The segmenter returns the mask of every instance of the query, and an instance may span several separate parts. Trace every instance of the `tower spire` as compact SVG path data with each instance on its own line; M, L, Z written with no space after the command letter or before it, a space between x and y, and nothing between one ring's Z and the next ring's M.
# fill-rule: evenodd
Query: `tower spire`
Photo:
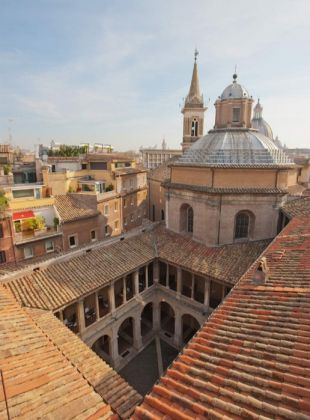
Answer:
M196 47L194 51L194 63L192 77L189 92L185 99L183 108L182 112L184 116L183 121L183 141L182 146L183 150L191 146L191 144L203 135L204 129L204 113L207 108L204 105L204 101L200 91L198 71L197 58L199 53Z
M194 64L191 82L189 93L186 98L186 102L189 103L194 101L199 103L203 103L203 99L201 94L200 91L199 78L198 73L197 58L199 54L197 47L194 52Z

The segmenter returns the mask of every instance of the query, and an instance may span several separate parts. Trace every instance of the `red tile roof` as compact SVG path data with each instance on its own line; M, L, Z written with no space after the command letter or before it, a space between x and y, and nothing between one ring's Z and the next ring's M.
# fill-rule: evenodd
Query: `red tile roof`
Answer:
M97 199L95 195L77 194L69 194L63 195L55 196L55 206L60 216L62 222L69 222L99 215L100 213L97 208Z
M158 226L154 230L114 244L93 249L92 252L54 263L38 271L8 280L4 285L11 290L18 302L27 307L55 310L67 305L79 298L93 292L113 280L125 275L141 266L149 263L157 257L170 263L195 272L199 274L209 276L229 284L234 284L237 280L268 245L269 240L250 242L211 248L207 247L181 235L175 234L167 230L162 226Z
M205 275L232 285L236 282L263 251L271 241L269 240L264 240L233 244L214 247L208 247L193 240L186 236L174 233L166 229L161 225L153 232L155 233L157 254L160 259L176 265L186 270L189 270L201 275Z
M205 418L220 419L289 419L308 420L310 416L310 224L310 218L292 219L289 224L269 246L263 254L267 262L267 277L264 283L260 284L253 281L253 276L257 269L259 262L255 262L230 293L223 303L218 307L155 386L150 394L146 396L142 405L136 409L132 419L160 419L164 418L181 419Z
M57 346L60 350L82 374L95 390L112 408L122 419L128 418L132 413L138 403L142 401L142 396L126 382L123 378L98 356L77 336L72 332L59 320L50 312L36 309L26 309L27 312L42 330Z
M95 390L83 374L60 349L36 324L29 314L16 303L11 294L0 285L0 368L3 372L4 381L10 417L12 419L73 419L93 419L98 418L105 419L112 418L113 413L110 407ZM0 419L6 419L7 415L2 384L0 382Z
M298 216L305 216L310 217L310 196L307 196L289 201L282 206L282 210L284 214L291 218Z

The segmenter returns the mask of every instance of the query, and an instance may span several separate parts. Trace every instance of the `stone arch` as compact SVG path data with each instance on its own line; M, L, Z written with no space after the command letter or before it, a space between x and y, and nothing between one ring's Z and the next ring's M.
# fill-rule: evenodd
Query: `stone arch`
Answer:
M200 327L200 323L198 321L193 315L186 313L184 314L183 314L181 319L182 325L182 340L185 344L186 343L190 340Z
M180 232L191 234L193 233L194 223L194 213L193 209L189 204L183 203L180 208Z
M134 318L132 317L128 317L121 323L118 329L118 348L119 354L123 357L125 357L133 346L134 340Z
M142 337L146 336L153 328L153 302L151 301L146 304L141 312L141 333Z
M170 336L173 336L175 332L175 312L173 308L168 302L164 301L163 301L161 302L160 303L160 325L162 330Z
M234 240L238 241L239 240L248 240L252 238L253 236L255 220L255 216L251 211L247 210L242 210L237 213L236 213L234 221Z
M111 337L107 334L103 334L105 335L102 335L96 340L92 346L92 350L100 357L108 362L112 361L111 360Z

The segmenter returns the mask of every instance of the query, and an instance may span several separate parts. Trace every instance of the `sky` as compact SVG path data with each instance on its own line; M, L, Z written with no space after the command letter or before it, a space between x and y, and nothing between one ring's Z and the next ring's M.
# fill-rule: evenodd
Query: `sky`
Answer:
M170 148L179 148L182 140L182 123L181 104L189 89L195 48L199 50L198 63L201 89L208 107L205 117L205 132L213 128L214 122L214 102L231 80L237 64L238 82L245 86L255 100L259 97L264 108L263 115L283 143L290 147L310 147L309 123L310 67L310 0L262 0L258 1L240 0L133 0L0 0L0 142L8 142L10 131L13 144L30 149L37 143L49 144L52 139L58 143L77 144L85 142L111 144L118 150L136 150L141 147L160 146L164 136Z

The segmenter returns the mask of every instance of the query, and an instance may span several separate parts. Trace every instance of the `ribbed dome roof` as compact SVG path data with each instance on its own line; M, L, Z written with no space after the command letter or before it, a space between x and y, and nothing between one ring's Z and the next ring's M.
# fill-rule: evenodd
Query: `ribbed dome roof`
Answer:
M263 119L262 114L263 108L261 104L259 98L258 101L254 108L254 113L253 118L251 121L252 128L256 129L261 133L267 137L273 140L273 133L271 128L269 124Z
M252 128L256 129L257 130L265 136L271 139L273 139L273 134L272 130L270 126L263 118L257 119L253 118L251 121Z
M248 92L243 86L238 83L237 82L237 76L235 73L233 76L233 83L226 87L222 93L220 98L222 100L234 98L236 99L245 98L249 98L250 96Z
M272 140L256 130L242 129L223 129L219 130L212 130L205 136L196 141L177 161L177 164L187 165L210 166L266 166L289 165L292 163L285 153L276 146Z

